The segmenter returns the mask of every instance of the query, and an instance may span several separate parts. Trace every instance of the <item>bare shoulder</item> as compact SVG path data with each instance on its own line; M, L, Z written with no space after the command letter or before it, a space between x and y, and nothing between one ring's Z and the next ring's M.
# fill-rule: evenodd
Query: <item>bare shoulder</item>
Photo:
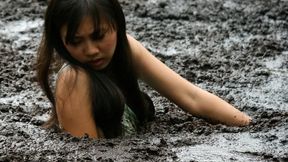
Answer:
M91 137L99 137L97 130L96 124L93 117L92 108L92 104L90 96L89 77L85 70L79 68L75 69L69 67L62 70L59 75L57 82L56 89L56 110L59 122L63 129L68 132L74 136L80 137L87 134Z
M69 66L59 72L56 87L56 91L55 95L56 99L56 108L58 113L70 114L65 111L73 112L76 111L80 111L81 107L76 105L78 105L91 102L90 101L89 92L89 81L88 74L82 69L75 69Z
M129 44L132 54L133 57L141 55L142 52L147 52L144 50L146 50L144 46L133 37L131 35L127 34L127 37Z
M127 36L129 44L131 51L133 66L139 78L144 79L145 77L145 75L150 75L148 70L145 73L145 69L149 68L154 66L155 64L152 63L151 60L155 60L156 59L141 43L131 36L132 35L127 34Z
M83 90L88 89L89 77L87 73L82 69L78 68L79 69L75 69L70 66L67 66L59 72L56 85L56 97L65 98L67 98L69 94L73 93L81 93L76 91L80 90ZM81 84L81 88L79 87Z

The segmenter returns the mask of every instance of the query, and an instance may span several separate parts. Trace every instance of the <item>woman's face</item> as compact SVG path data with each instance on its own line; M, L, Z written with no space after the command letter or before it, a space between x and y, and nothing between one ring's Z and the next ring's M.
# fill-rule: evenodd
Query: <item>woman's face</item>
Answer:
M64 25L61 29L61 37L65 47L73 58L84 64L88 64L96 70L101 70L105 68L111 61L114 54L117 42L117 32L114 30L107 30L107 26L103 25L100 30L100 34L95 33L96 31L94 27L93 21L91 17L88 16L83 18L76 32L75 37L71 41L67 42L66 41L67 29L67 25Z

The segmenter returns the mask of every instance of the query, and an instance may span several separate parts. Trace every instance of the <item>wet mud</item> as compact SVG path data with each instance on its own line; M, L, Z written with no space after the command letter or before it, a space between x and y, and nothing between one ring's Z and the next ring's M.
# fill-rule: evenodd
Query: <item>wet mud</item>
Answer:
M72 137L67 134L44 129L40 126L46 120L50 105L36 82L34 65L36 57L36 52L42 30L43 14L48 2L42 0L1 0L0 5L0 116L0 161L66 161L70 160L97 161L284 161L288 161L288 0L282 0L241 0L140 0L136 1L128 0L120 0L126 16L128 32L140 41L154 54L162 61L182 76L199 86L221 97L241 110L253 117L252 125L245 127L229 127L219 124L213 124L185 113L175 105L163 97L143 83L142 87L152 98L156 106L156 118L154 122L148 123L138 135L108 140L104 139L96 140L85 138L80 139Z

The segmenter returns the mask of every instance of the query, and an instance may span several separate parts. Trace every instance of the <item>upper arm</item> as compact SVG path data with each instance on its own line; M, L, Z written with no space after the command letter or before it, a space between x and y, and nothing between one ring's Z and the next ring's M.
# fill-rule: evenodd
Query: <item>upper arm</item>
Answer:
M200 89L192 84L172 70L154 56L144 47L135 39L128 35L128 38L132 53L133 64L137 74L139 78L146 82L164 96L171 100L179 106L193 113L197 113L197 103L194 99Z
M59 122L62 126L64 130L68 132L74 136L81 137L87 134L91 137L99 137L96 126L93 116L92 109L92 105L89 92L89 82L87 74L82 70L73 70L70 68L65 68L61 73L58 78L56 88L56 110Z

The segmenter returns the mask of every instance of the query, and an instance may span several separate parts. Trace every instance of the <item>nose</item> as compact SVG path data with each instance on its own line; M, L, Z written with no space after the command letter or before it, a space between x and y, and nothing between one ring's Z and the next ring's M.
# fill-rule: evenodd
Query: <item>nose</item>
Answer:
M95 42L90 40L86 42L86 44L85 49L84 49L87 56L94 56L98 54L100 50L99 49L97 42Z

